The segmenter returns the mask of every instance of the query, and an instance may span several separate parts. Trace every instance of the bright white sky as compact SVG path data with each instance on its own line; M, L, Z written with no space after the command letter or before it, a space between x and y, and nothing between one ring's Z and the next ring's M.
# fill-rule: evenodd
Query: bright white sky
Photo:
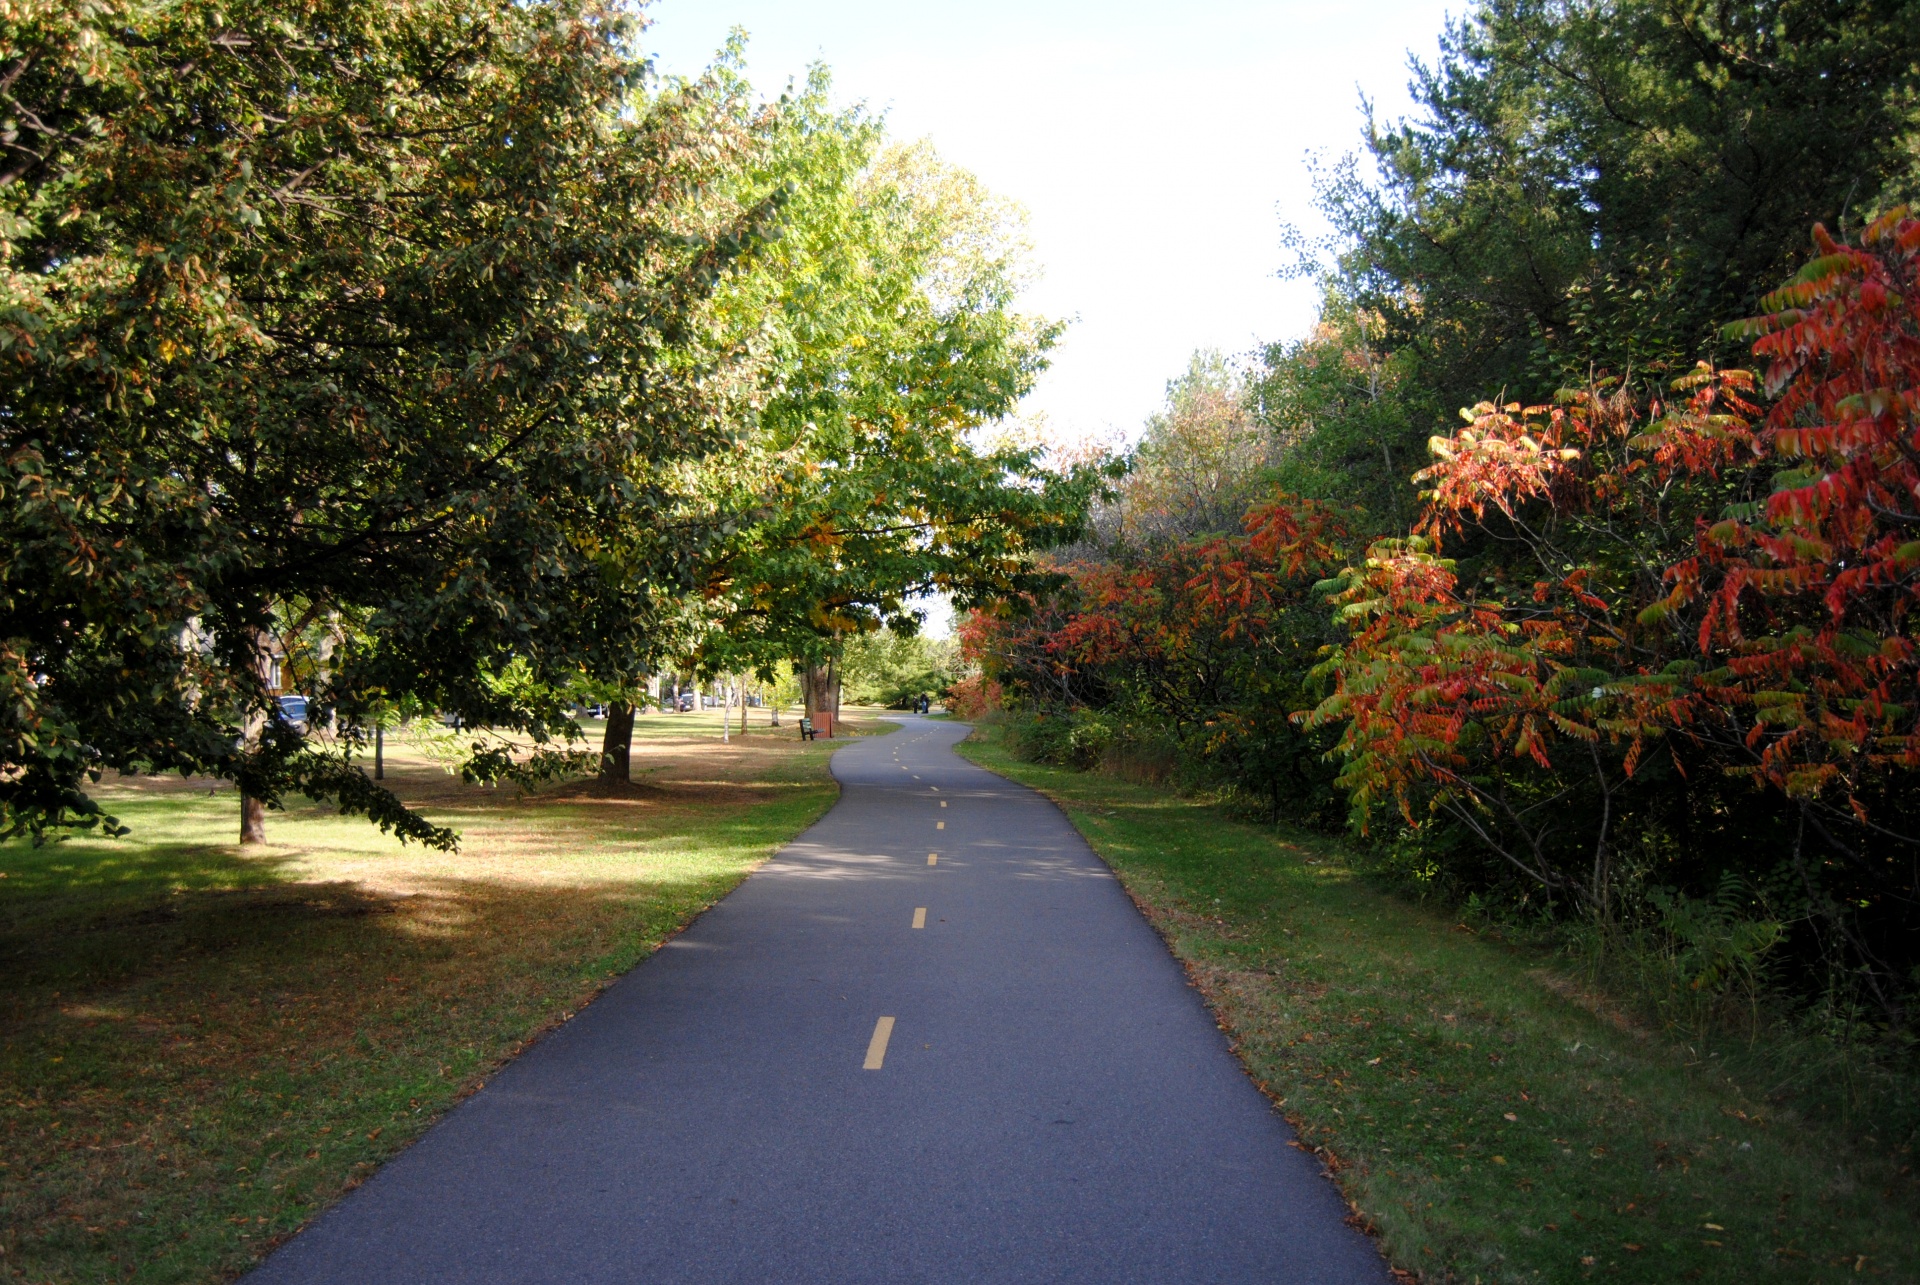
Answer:
M1312 322L1312 288L1276 279L1282 222L1318 230L1306 157L1336 158L1358 146L1362 93L1389 119L1406 110L1407 52L1431 57L1450 5L1438 0L1351 0L1347 4L1276 0L1190 0L1184 7L1131 0L984 0L938 5L898 0L654 0L649 43L664 73L697 73L736 25L749 32L748 72L761 94L774 97L816 59L833 68L836 98L884 110L895 138L930 137L942 154L1027 208L1042 276L1028 307L1073 322L1054 362L1024 407L1062 436L1134 434L1197 347L1243 353L1262 341L1300 337Z

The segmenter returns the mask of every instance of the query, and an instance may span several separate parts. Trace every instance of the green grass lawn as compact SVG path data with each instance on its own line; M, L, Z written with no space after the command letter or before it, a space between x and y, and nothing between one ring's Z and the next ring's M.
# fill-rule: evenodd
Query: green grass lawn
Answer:
M836 744L764 728L723 746L712 712L637 719L632 789L610 791L582 782L533 795L463 786L397 737L389 743L389 784L436 820L463 831L458 854L403 848L362 821L302 803L268 816L269 846L240 850L236 796L211 782L109 780L100 794L134 833L127 839L0 845L0 1280L205 1282L228 1278L359 1181L531 1039L575 1010L730 888L838 797L825 765Z
M961 748L974 761L1051 795L1113 869L1201 986L1250 1073L1333 1170L1359 1220L1373 1229L1396 1267L1432 1282L1711 1282L1920 1281L1920 1198L1909 1156L1792 1116L1732 1079L1714 1058L1671 1043L1555 973L1546 962L1379 891L1354 875L1338 843L1245 823L1169 790L1011 760L990 726Z

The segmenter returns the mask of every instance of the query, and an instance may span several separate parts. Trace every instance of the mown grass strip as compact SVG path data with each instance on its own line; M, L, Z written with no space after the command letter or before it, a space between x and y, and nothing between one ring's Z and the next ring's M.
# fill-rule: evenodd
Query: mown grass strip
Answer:
M1760 1099L1707 1058L1632 1023L1555 972L1547 960L1504 945L1369 886L1352 871L1338 842L1247 824L1170 790L1012 760L988 726L961 748L974 761L1052 796L1113 869L1204 990L1250 1072L1322 1157L1395 1266L1424 1280L1467 1282L1920 1280L1920 1198L1908 1155L1877 1153Z
M636 728L635 789L608 792L585 782L532 796L464 787L390 739L388 784L466 836L457 855L406 850L360 821L301 804L270 816L265 851L234 846L238 807L230 790L205 783L109 783L112 809L134 828L128 840L0 845L0 1280L194 1282L227 1279L366 1176L544 1029L567 1017L725 892L838 797L825 763L839 743L755 732L722 746L716 715L645 717Z

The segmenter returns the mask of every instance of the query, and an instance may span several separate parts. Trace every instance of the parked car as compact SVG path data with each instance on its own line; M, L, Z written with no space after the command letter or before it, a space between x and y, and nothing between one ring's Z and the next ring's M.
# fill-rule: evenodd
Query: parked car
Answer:
M294 694L287 694L275 698L276 708L276 717L281 721L291 724L304 724L307 718L309 702L305 696Z
M691 692L682 692L678 699L678 712L691 712L696 708L695 704L696 698L695 694Z

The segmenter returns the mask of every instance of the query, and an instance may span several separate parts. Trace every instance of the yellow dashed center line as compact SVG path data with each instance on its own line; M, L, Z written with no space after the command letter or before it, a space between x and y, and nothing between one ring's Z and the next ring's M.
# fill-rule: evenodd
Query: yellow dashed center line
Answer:
M882 1069L887 1048L895 1020L893 1016L882 1016L878 1020L866 1054L862 1069L873 1070Z
M927 911L925 907L920 907L915 909L911 926L915 929L924 929L926 920Z
M937 865L938 854L930 853L927 859L927 863L929 867Z
M945 821L936 821L936 828L939 830L944 830Z
M947 801L943 800L939 800L939 805L942 809L947 807Z

